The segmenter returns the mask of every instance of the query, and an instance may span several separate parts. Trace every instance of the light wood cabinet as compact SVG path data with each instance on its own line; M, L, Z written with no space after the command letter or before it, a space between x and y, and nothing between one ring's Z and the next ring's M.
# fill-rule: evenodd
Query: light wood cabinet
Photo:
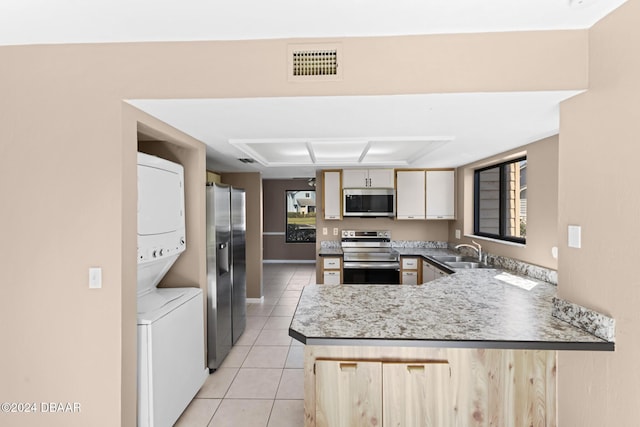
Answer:
M531 350L404 347L380 346L326 346L304 345L305 427L324 426L475 426L480 427L503 426L557 426L556 351Z
M426 219L455 219L455 170L426 170Z
M342 265L342 258L338 257L323 257L323 284L328 285L337 285L342 283L341 279Z
M344 169L342 172L342 188L394 188L394 169Z
M450 421L451 372L447 361L398 363L383 363L379 361L339 360L317 360L315 366L315 394L316 426L338 427L371 426L398 426L409 427L448 426Z
M426 195L425 188L425 170L415 171L410 171L396 171L396 215L397 219L426 219L425 206Z
M341 185L342 177L341 171L337 170L328 170L323 172L323 200L324 220L338 220L342 219L342 207L341 209L342 202L341 195L342 183Z
M401 257L401 284L406 285L416 285L420 283L419 264L419 259L416 257Z
M415 362L417 363L384 363L382 368L383 374L383 426L423 427L430 426L451 426L450 398L451 394L451 373L449 364L445 362L425 363Z
M316 427L357 427L380 426L382 419L382 362L347 361L319 360L315 364L316 394Z

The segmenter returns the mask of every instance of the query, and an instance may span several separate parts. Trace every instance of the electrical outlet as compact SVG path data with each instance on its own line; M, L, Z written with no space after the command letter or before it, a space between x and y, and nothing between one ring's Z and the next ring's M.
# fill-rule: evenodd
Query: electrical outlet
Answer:
M338 236L339 232L339 229L336 227L334 227L333 230L333 234L334 236Z

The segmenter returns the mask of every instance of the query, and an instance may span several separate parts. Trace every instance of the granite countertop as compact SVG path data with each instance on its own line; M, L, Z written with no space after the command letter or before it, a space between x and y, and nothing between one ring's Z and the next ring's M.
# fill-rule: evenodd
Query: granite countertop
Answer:
M304 287L290 327L290 336L308 345L352 345L484 348L560 350L614 350L614 343L597 337L552 315L557 287L538 280L527 278L529 285L535 285L530 291L496 279L505 271L497 269L458 270L455 274L418 286L396 285L315 285ZM427 251L442 254L443 250L407 248L411 255L428 255Z

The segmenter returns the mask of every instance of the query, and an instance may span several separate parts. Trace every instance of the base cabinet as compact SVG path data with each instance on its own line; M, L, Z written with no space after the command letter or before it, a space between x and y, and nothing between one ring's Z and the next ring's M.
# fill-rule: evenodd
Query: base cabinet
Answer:
M421 284L427 283L436 279L449 275L450 274L442 270L441 270L428 262L423 260L422 263L422 268L421 272L422 272Z
M316 426L333 427L400 426L406 427L449 426L449 403L451 375L448 363L444 362L424 363L389 363L362 361L344 361L322 360L316 362Z
M502 426L525 427L534 426L557 427L556 406L556 352L540 350L477 349L394 347L321 346L305 345L305 427L392 426L415 427L465 426L484 427Z
M402 256L401 259L401 284L406 285L417 285L420 283L419 264L419 259L415 257L406 257Z
M334 257L323 257L323 284L330 285L336 285L341 284L342 258Z
M451 387L451 374L449 364L445 362L423 363L384 363L382 368L383 376L383 426L421 427L426 426L450 426L450 404L449 399Z
M330 361L317 361L316 366L316 426L321 427L356 427L379 426L382 419L382 364L378 362Z

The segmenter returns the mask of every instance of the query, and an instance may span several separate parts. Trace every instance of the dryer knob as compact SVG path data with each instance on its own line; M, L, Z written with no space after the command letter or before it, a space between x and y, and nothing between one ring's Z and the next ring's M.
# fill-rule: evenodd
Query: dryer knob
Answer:
M162 256L164 255L164 249L160 249L159 251L159 255Z
M155 249L152 253L152 257L155 258L157 257L157 252Z

